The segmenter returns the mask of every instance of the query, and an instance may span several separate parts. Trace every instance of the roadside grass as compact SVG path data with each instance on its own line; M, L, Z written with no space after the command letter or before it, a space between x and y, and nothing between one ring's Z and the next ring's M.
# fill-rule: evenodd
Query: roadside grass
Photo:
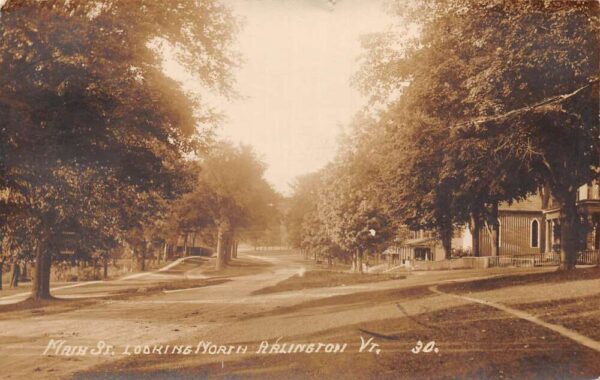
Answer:
M600 342L600 294L590 296L548 301L543 301L528 303L523 303L514 305L515 308L534 314L547 322L561 325Z
M14 313L25 311L29 311L33 314L40 315L49 315L66 312L94 305L100 302L111 301L119 301L145 297L158 294L166 290L172 290L201 287L216 285L230 281L224 278L207 278L209 279L191 280L187 280L183 279L174 281L164 281L149 285L137 283L131 284L131 287L117 290L111 292L105 296L97 297L71 299L67 298L54 297L48 300L38 301L34 301L30 298L18 303L4 305L0 305L0 320L5 319L11 319L15 317Z
M10 287L9 284L3 284L3 287L1 291L0 289L0 298L5 297L9 297L19 293L28 292L26 291L31 291L31 282L29 281L23 281L25 282L20 282L18 286L16 287ZM67 285L70 283L65 282L61 282L60 285Z
M109 268L109 274L107 278L96 278L84 280L54 280L54 275L51 280L51 287L59 287L68 286L80 283L102 281L104 286L108 286L113 281L118 281L118 280L128 276L144 273L151 273L170 263L170 262L157 263L155 262L147 262L145 271L136 271L130 272L122 270L116 270L114 266L110 265ZM17 294L31 291L32 283L29 279L26 281L21 281L18 287L14 288L10 287L8 283L3 284L3 287L0 291L0 299L6 297L10 297ZM162 274L176 274L182 272L188 267L192 265L196 266L204 261L209 259L202 257L198 257L198 259L188 263L181 263L177 266L177 270L170 269L160 272ZM86 285L86 289L94 288L90 285ZM10 277L5 274L5 278Z
M465 282L440 285L438 289L448 292L472 292L485 291L516 286L540 283L567 283L570 281L574 281L600 279L600 267L587 267L585 268L580 268L570 271L554 271L538 273L507 275L486 279Z
M315 288L344 286L378 282L388 280L406 278L396 276L381 274L362 274L338 272L323 270L313 270L305 272L301 275L297 274L273 286L263 288L253 292L252 295L258 295L301 290Z
M569 290L569 283L584 281L591 281L589 286L598 286L598 282L592 280L600 280L600 267L585 267L569 271L557 271L501 277L439 286L440 290L457 294L498 290L509 292L511 287L531 285L530 292L536 292L541 300L532 302L518 302L518 298L510 306L516 309L525 311L536 316L546 322L560 325L596 340L600 340L600 288L596 294L579 296L574 292L571 297L551 300L544 300L543 292L546 291L544 285L559 284Z

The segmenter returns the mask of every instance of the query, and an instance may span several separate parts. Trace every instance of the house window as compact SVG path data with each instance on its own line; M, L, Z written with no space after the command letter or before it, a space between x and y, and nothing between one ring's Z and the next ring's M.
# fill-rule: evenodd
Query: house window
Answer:
M431 259L431 252L429 248L415 248L414 252L415 260L422 261L432 260Z
M531 223L531 232L530 242L531 248L539 248L539 223L537 219L533 219Z

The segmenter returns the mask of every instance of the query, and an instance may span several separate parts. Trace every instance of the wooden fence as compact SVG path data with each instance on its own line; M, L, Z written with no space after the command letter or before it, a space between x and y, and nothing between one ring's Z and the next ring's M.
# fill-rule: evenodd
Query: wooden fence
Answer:
M556 253L545 253L543 254L530 254L526 255L504 256L500 256L490 257L489 267L527 267L550 266L557 266L560 262L560 255Z
M489 267L529 267L552 266L558 266L560 263L560 254L553 252L551 253L531 254L525 255L503 256L489 257ZM596 250L586 250L578 253L577 258L577 265L597 265L599 261L600 251Z
M580 252L579 251L577 258L577 264L580 265L597 265L599 260L600 250L588 250Z

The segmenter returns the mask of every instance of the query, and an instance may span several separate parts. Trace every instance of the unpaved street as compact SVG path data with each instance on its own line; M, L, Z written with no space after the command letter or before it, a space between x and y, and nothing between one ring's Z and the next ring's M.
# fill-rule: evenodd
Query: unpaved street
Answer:
M130 377L175 376L194 376L198 374L256 376L277 376L280 370L294 368L291 374L301 378L319 363L324 363L334 372L323 371L329 377L342 370L349 360L364 363L365 368L355 367L357 377L369 377L369 368L383 373L399 358L418 360L404 368L418 374L413 366L427 368L424 358L409 352L419 340L436 340L439 350L437 361L450 365L453 354L468 352L473 345L485 345L489 352L516 348L504 345L502 336L489 342L477 334L460 338L448 336L462 329L470 333L493 329L476 327L474 323L492 323L494 329L518 329L513 334L527 341L520 346L533 346L542 335L546 344L535 351L571 349L581 353L579 358L599 357L597 353L551 331L493 309L489 310L466 299L432 292L430 286L501 276L537 272L541 275L548 270L504 269L481 271L416 272L397 279L343 286L254 294L258 290L275 285L295 275L311 269L309 264L291 251L243 254L227 274L212 272L205 260L190 259L172 265L164 270L114 281L89 284L57 290L56 296L72 299L39 309L0 313L0 361L4 368L11 368L4 377L18 379L41 375L57 378L87 378L124 370ZM598 297L600 280L594 278L575 282L568 292L563 284L546 284L547 293L533 286L515 286L512 293L522 302L537 300L560 301L573 296L573 289L579 296ZM137 346L178 345L196 345L200 342L222 345L243 345L248 347L244 354L211 355L123 355ZM348 353L335 356L324 354L256 354L262 341L272 345L277 339L281 342L340 342L348 344ZM52 347L43 355L51 339L56 343L64 339L64 345L97 347L98 343L115 346L109 355L62 355ZM488 289L475 295L499 302L512 303L506 291ZM376 341L382 352L357 354L362 338ZM159 291L152 291L152 287L166 282L175 286ZM440 325L435 322L441 312L450 314ZM125 296L111 296L116 290L130 292ZM478 320L470 317L485 311L485 317ZM448 322L460 327L446 331ZM403 374L395 370L389 377Z

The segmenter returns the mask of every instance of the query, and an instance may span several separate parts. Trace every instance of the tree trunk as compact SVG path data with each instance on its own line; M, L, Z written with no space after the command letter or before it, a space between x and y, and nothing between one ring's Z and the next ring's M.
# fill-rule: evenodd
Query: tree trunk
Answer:
M328 268L330 268L331 270L332 266L332 257L330 253L327 258L328 260Z
M358 252L357 251L358 260L357 264L358 268L358 273L363 273L363 252L359 250L357 250Z
M48 244L42 240L43 241L38 242L36 249L36 259L35 272L33 280L31 297L34 301L38 301L51 299L50 290L51 253Z
M138 249L134 248L132 248L132 252L131 271L133 272L137 270L138 272L140 268L139 269L140 264L139 255Z
M579 239L579 231L581 227L577 210L576 201L576 189L575 191L571 191L559 201L561 206L560 221L561 250L560 253L561 261L559 269L562 270L570 270L574 269L576 264Z
M479 257L480 255L479 241L480 229L480 221L478 217L472 213L470 217L469 229L472 236L472 252L474 257Z
M3 288L2 282L3 280L3 276L4 260L1 260L0 263L0 290L4 289Z
M103 279L107 280L106 279L108 278L108 265L109 261L107 256L103 258Z
M145 271L146 248L146 244L147 243L143 242L140 250L138 250L138 256L137 254L138 263L138 267L139 271Z
M132 245L126 242L125 245L126 246L131 258L130 261L130 272L132 272L134 271L136 266L137 266L137 260L136 253Z
M499 256L500 251L499 238L499 225L496 221L492 226L491 225L490 232L491 255L492 256Z
M228 251L228 261L231 261L235 256L234 257L235 245L235 232L233 231L231 231L229 235L228 244L229 245L228 248L227 253Z
M232 259L237 258L237 248L238 242L234 239L232 239L231 250L231 257Z
M444 228L440 228L440 236L443 248L444 249L445 259L450 259L452 254L452 226ZM432 259L433 261L433 256Z
M187 246L188 236L188 232L184 233L183 251L183 257L186 257L187 255L188 248Z
M216 268L218 270L225 268L227 264L227 249L228 245L227 241L229 233L230 227L229 221L226 218L218 223L217 243L217 247L216 249L217 253Z
M21 276L21 269L19 264L18 261L14 261L12 265L12 269L11 271L12 273L10 285L11 288L16 288L18 287Z
M163 254L163 262L166 262L168 258L168 249L169 245L168 242L165 241L164 245Z
M229 232L226 234L225 241L224 253L225 263L228 264L229 264L231 260L231 240L232 242L231 232Z
M93 276L99 275L98 261L97 259L93 259L92 262Z
M540 252L543 253L550 252L552 247L546 247L547 221L546 215L543 211L540 224L540 234L539 238L540 242ZM545 184L540 191L542 203L541 206L542 210L546 210L549 206L550 196L550 190L549 185Z
M218 232L217 241L216 254L217 252L216 263L216 269L219 270L224 268L226 264L225 262L224 255L224 246L225 232L222 227L219 227Z
M196 237L197 231L196 233L195 229L192 235L192 242L191 247L188 248L189 252L189 255L191 255L193 254L193 250L195 247Z
M499 230L500 227L498 219L499 216L498 211L498 202L494 202L488 215L486 221L486 225L487 231L490 239L491 257L499 256L499 250L500 246L499 237L500 237Z

